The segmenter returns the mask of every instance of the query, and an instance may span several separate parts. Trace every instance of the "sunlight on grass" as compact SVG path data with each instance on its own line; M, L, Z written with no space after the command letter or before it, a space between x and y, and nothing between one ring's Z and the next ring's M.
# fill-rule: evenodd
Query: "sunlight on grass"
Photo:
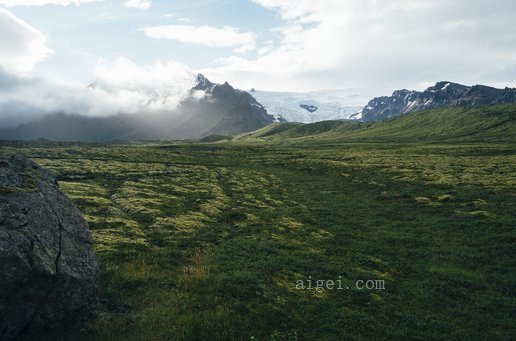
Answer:
M511 143L402 143L388 140L384 143L342 142L325 144L299 136L288 144L257 145L288 129L250 138L238 137L233 144L159 144L33 148L5 148L6 153L16 151L33 157L41 164L57 173L61 190L79 207L93 232L95 251L102 267L100 295L102 303L98 316L74 329L73 340L159 340L252 339L258 340L373 339L380 334L390 339L435 339L460 338L509 339L515 298L510 289L513 284L514 227L515 153ZM385 280L386 290L371 291L349 290L296 290L296 280L309 278L335 280L340 277L352 288L357 280ZM331 131L324 131L326 138L337 136Z

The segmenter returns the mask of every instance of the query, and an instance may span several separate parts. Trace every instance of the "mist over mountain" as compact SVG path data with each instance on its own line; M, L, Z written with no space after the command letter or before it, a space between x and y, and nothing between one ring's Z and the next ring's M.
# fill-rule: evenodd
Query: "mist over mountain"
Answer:
M161 62L140 66L126 58L121 57L111 63L98 63L95 72L95 82L86 88L83 82L64 80L57 77L53 78L18 73L0 66L0 128L13 128L22 123L32 122L45 116L59 112L63 112L92 117L105 117L122 113L126 114L151 113L175 110L181 101L185 100L189 95L190 89L196 85L196 73L183 65L172 62Z
M484 105L516 103L516 89L512 88L499 89L482 85L468 86L445 81L441 81L423 91L398 90L393 92L392 96L385 96L373 98L360 112L351 117L365 121L380 121L389 118L426 109L440 108L453 106L474 107Z
M225 134L251 131L281 120L270 115L266 111L249 93L234 88L227 83L221 84L212 83L202 75L198 75L194 85L174 109L167 109L166 103L171 95L176 100L178 93L157 92L147 99L147 107L152 108L146 111L146 107L135 113L123 113L102 117L93 117L66 112L61 112L49 114L13 128L0 129L0 139L21 139L25 140L42 138L61 141L89 141L136 140L163 139L183 139L196 138L213 134ZM91 84L89 88L95 91L106 91L102 82L96 82Z

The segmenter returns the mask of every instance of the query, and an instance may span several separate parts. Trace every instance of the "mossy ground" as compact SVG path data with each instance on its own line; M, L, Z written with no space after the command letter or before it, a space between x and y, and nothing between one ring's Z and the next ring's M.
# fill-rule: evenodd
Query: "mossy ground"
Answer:
M516 339L515 221L516 157L514 144L392 143L353 143L292 146L221 144L159 144L116 146L62 146L39 148L3 147L1 153L20 152L59 174L61 188L81 210L93 231L95 250L102 267L101 294L105 307L94 320L71 327L67 335L51 335L56 339L115 340L229 340L456 339ZM296 280L308 279L341 280L351 286L358 280L385 280L386 290L296 290Z

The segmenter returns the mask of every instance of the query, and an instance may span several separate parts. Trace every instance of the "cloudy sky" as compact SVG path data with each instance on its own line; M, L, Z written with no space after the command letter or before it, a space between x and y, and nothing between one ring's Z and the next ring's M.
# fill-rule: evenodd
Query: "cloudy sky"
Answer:
M0 95L10 92L10 103L41 90L25 84L46 84L47 92L83 88L95 80L103 81L120 103L128 98L119 94L174 82L182 87L189 86L189 77L199 71L215 82L228 81L237 87L247 89L305 91L327 89L360 88L374 89L379 94L389 94L397 88L421 89L440 80L450 80L470 85L479 84L516 87L516 2L510 0L194 0L0 0ZM40 107L62 105L63 100L47 94ZM73 110L89 99L77 97L68 109Z

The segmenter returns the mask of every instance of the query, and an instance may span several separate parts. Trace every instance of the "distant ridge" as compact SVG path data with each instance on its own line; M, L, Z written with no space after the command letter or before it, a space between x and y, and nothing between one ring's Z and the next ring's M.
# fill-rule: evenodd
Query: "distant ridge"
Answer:
M468 86L446 81L441 81L423 91L397 90L390 96L377 97L373 99L357 114L352 116L363 121L379 121L405 114L428 109L456 106L474 107L485 105L516 103L516 89L507 88L503 89L499 89L482 85Z

